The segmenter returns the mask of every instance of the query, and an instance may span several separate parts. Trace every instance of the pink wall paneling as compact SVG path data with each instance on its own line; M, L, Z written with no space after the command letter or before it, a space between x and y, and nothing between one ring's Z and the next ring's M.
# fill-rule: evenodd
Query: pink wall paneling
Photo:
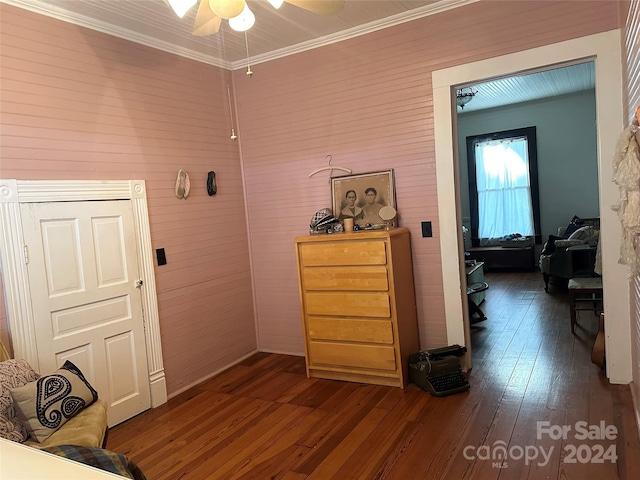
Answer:
M431 71L617 28L617 6L610 2L581 2L578 10L575 2L480 2L314 50L254 66L254 76L249 81L241 70L234 72L237 92L249 225L260 346L261 350L303 352L293 238L307 233L309 219L316 210L331 205L330 188L325 178L308 178L309 172L325 164L325 155L332 154L333 163L346 166L358 173L394 168L400 224L411 229L415 283L422 348L447 345L440 253L437 188L455 188L451 185L436 185ZM421 221L432 221L434 238L421 238Z
M199 381L256 349L255 331L242 180L238 146L229 139L230 123L226 85L231 79L227 71L1 4L2 77L0 107L2 126L0 134L1 177L23 179L145 179L147 188L152 248L165 248L168 264L155 268L164 361L169 395ZM190 174L191 192L187 199L177 200L173 190L180 167ZM207 171L216 170L218 194L209 198L206 189Z
M309 221L315 210L332 205L328 176L307 177L310 172L326 164L326 154L332 154L334 164L347 166L357 173L394 168L400 224L411 229L421 347L446 345L437 199L437 188L455 189L455 185L436 185L431 71L617 28L620 20L617 2L598 2L548 1L507 2L483 1L335 44L254 66L254 78L248 79L242 69L232 73L0 4L2 51L0 173L3 178L36 179L61 178L106 179L138 178L146 180L153 248L166 248L168 265L156 268L163 352L170 396L257 349L302 355L303 344L293 239L308 232ZM176 200L173 190L178 168L188 170L193 185L187 200ZM238 143L229 141L230 123L225 84L231 83L236 100ZM206 195L205 182L208 170L217 171L219 193L213 198ZM421 238L420 221L433 221L433 238Z

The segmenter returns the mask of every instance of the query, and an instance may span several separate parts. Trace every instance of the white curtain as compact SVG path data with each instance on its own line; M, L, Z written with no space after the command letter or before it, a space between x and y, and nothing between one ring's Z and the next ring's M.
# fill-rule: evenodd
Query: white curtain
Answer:
M516 233L526 236L534 234L533 210L530 189L529 164L527 142L525 137L503 140L480 142L475 146L479 223L478 238L483 239L493 239Z

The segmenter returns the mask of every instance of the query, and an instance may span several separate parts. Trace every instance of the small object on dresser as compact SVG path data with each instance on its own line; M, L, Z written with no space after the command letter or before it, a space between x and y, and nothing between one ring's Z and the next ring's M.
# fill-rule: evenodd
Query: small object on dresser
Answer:
M342 228L337 219L333 215L331 208L323 208L314 214L310 222L310 233L311 235L327 233L332 233L339 230L335 227L338 225Z
M344 230L345 232L349 232L354 230L354 222L353 218L344 218L343 222L344 224Z

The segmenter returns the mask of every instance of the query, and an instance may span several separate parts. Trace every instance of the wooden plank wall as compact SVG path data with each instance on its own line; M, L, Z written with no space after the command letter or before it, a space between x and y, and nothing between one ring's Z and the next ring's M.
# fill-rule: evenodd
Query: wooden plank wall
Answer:
M631 0L627 14L624 20L625 25L624 46L627 70L626 72L629 113L630 118L634 113L637 106L640 106L640 0Z
M326 164L326 154L332 154L334 164L348 166L357 173L394 168L396 175L397 201L401 224L411 229L422 347L440 346L446 343L437 211L437 188L450 188L454 185L436 185L431 86L431 71L620 27L615 1L557 2L552 1L502 2L484 1L388 29L263 64L254 65L254 78L248 79L242 69L232 73L237 96L239 144L228 141L230 127L225 86L228 72L0 4L2 52L0 175L4 178L36 179L59 178L111 179L140 178L147 180L153 248L166 247L169 264L156 269L165 364L170 395L211 374L256 348L254 309L260 350L302 355L303 349L293 238L305 234L314 211L332 204L327 174L308 178L308 173ZM178 167L190 172L193 192L187 200L176 200L172 192ZM203 184L209 169L218 171L219 194L208 198ZM420 237L420 221L433 221L433 239ZM252 300L250 271L253 275L255 304Z
M293 238L307 233L309 220L316 210L332 205L327 173L308 179L308 173L327 164L325 156L331 153L335 165L347 166L357 173L394 168L396 179L397 202L401 225L411 230L421 344L422 348L447 345L437 213L437 188L452 189L455 185L436 185L431 71L618 28L618 11L616 2L575 2L533 1L521 2L483 1L384 30L253 67L254 77L248 80L242 70L234 72L238 101L257 315L259 319L259 344L262 351L302 353L302 345ZM421 221L433 221L433 238L421 238Z
M256 349L255 332L242 181L238 145L229 139L231 128L226 88L230 72L9 6L1 3L1 92L0 175L4 178L31 179L145 179L147 188L152 248L165 248L168 264L156 269L161 334L169 394L174 393L224 367ZM191 194L181 201L174 196L174 185L180 167L190 174ZM216 170L219 194L211 198L206 193L207 171Z
M640 104L640 0L632 0L625 20L625 28L624 47L626 63L626 72L628 108L629 118L633 117L636 109ZM636 248L637 260L635 272L632 271L631 300L631 333L632 343L631 348L632 360L633 392L635 401L636 417L640 430L640 235L638 235Z

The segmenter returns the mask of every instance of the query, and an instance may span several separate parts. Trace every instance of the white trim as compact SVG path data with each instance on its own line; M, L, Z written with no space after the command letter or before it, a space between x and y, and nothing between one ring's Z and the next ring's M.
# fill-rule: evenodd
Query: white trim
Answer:
M62 7L48 4L42 0L0 0L0 3L6 3L26 10L120 38L200 62L228 69L235 70L246 68L247 64L255 65L356 37L421 18L473 3L480 0L443 0L388 17L307 41L244 59L232 62L186 47L182 47L150 36L69 11ZM218 39L218 47L222 45ZM220 52L220 47L214 51Z
M208 54L201 53L195 50L183 47L137 32L70 11L62 7L48 4L38 0L0 0L0 3L5 3L25 10L103 33L139 44L204 63L227 69L231 67L231 63L220 59Z
M245 59L239 60L231 63L231 69L234 70L246 68L247 63L255 65L321 47L329 45L401 24L476 2L481 0L444 0L410 10L348 29L329 35L296 44Z
M623 128L623 96L621 34L620 30L610 31L432 72L437 176L441 250L448 343L468 344L465 340L461 293L463 281L459 251L462 239L459 208L459 186L456 180L457 160L456 149L453 93L456 86L563 64L582 59L594 59L596 78L596 104L600 211L602 230L604 298L607 324L606 329L607 373L612 383L626 384L632 380L631 362L629 278L627 269L618 263L621 229L616 215L610 207L618 200L618 187L611 181L612 165L616 141Z
M145 334L152 408L167 402L167 394L160 338L156 288L151 247L145 184L144 180L122 181L29 181L0 179L0 256L6 301L7 316L15 357L27 360L35 369L39 370L38 354L35 342L35 330L26 265L23 259L23 245L20 203L29 203L65 201L108 200L128 200L132 202L139 261L139 269L143 280L142 295L145 323Z

